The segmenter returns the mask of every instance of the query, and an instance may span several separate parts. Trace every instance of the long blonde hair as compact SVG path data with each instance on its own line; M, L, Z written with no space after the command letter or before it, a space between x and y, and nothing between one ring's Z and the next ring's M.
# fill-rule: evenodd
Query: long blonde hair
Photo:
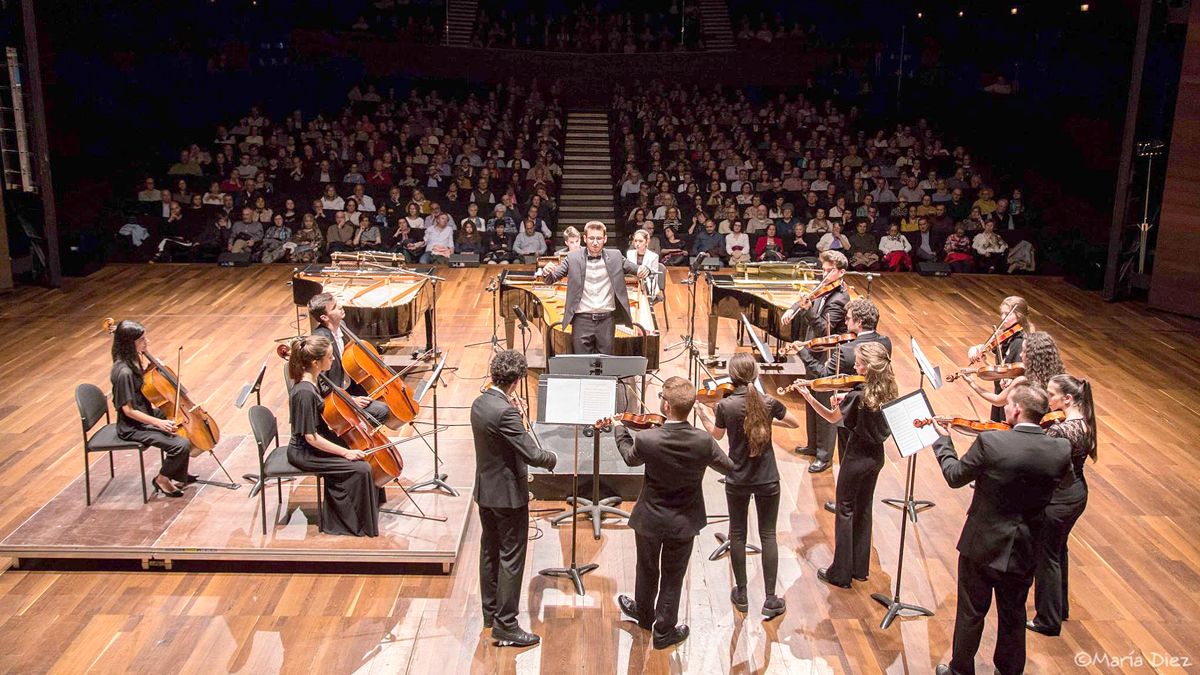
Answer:
M884 346L877 342L866 342L858 346L855 353L856 363L861 363L866 366L863 402L869 410L879 410L882 405L898 397L898 390L891 361L891 357Z

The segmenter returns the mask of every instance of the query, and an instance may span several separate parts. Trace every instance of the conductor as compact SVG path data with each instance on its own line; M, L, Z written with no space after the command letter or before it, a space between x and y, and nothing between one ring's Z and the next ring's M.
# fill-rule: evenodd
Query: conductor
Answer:
M607 238L606 226L601 221L588 221L584 230L585 247L569 252L561 262L548 264L536 273L548 283L554 283L563 278L567 277L567 292L562 325L571 329L574 354L611 354L613 350L616 323L631 324L632 320L624 274L635 273L643 280L652 271L644 265L638 266L616 251L609 251L604 248Z

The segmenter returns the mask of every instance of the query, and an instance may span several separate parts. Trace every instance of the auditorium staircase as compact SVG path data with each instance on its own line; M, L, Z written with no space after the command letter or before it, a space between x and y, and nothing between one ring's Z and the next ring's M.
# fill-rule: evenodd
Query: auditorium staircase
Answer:
M610 239L618 237L614 209L613 180L608 118L606 112L591 110L568 110L567 115L562 184L559 195L559 209L557 241L561 241L561 231L571 225L582 233L586 222L594 220L605 222Z
M700 0L699 5L701 20L701 28L706 51L729 52L735 50L734 36L727 4L724 0Z
M454 47L466 47L470 45L472 34L478 11L478 0L447 0L446 45Z

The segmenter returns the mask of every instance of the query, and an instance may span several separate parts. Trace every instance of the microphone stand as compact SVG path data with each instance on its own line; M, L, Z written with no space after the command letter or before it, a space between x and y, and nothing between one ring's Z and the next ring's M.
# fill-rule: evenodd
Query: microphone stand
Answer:
M692 269L690 269L687 277L681 284L689 286L688 321L689 331L681 340L664 348L664 351L670 351L682 347L687 347L694 355L696 345L707 347L707 343L694 339L694 328L696 309L696 287L698 279L698 271L701 263L708 255L699 255ZM693 365L689 364L689 377L692 376Z
M466 344L464 348L472 347L490 344L493 350L496 351L500 349L500 341L498 337L497 323L498 313L498 303L501 281L508 271L504 270L501 274L493 279L486 288L485 290L489 291L492 297L492 333L489 340Z

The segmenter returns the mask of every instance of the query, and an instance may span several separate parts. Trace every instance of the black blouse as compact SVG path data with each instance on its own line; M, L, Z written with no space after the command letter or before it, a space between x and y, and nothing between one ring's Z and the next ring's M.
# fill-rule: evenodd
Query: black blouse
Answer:
M843 398L841 404L844 425L850 434L846 450L846 456L856 453L863 453L883 460L884 441L892 434L882 410L871 410L865 405L862 389L856 389L848 392Z
M1072 503L1086 497L1088 491L1083 468L1088 457L1089 449L1086 444L1087 438L1086 422L1081 419L1069 419L1053 425L1046 430L1046 435L1058 438L1065 438L1070 442L1072 466L1057 488L1052 499L1051 504Z
M127 404L131 404L134 410L157 417L155 410L140 390L143 384L143 376L132 369L129 364L123 361L116 361L113 365L110 374L113 402L117 412L118 424L118 435L134 431L152 429L149 425L138 422L126 416L122 409Z
M308 442L306 435L315 433L326 435L328 430L321 416L324 404L316 385L306 380L302 380L294 385L289 396L289 408L291 433L290 448L294 450L303 450L311 452L321 452Z
M743 426L746 413L747 386L743 385L736 388L715 407L714 424L717 428L727 429L729 440L729 455L734 464L734 469L727 474L726 481L728 485L761 485L776 482L780 480L772 445L768 444L762 453L755 457L750 456L748 439ZM763 397L768 409L768 418L782 420L786 414L786 408L781 402L770 397Z

